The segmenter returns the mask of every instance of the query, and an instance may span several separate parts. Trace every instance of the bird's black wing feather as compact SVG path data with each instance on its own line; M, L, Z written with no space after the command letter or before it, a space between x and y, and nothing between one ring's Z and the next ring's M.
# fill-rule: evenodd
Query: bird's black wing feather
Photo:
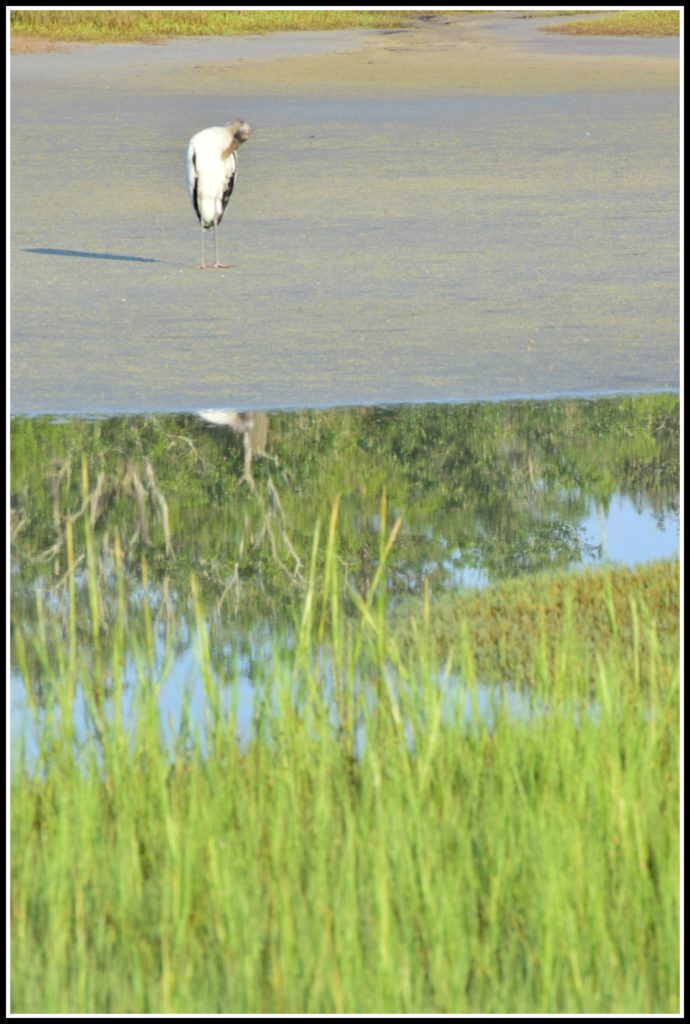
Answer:
M192 159L194 170L194 183L192 199L195 211L200 222L201 222L201 216L198 201L198 184L199 178L196 160L196 153L192 153Z
M235 179L235 172L227 179L225 187L222 198L222 204L224 210L226 206L233 191Z

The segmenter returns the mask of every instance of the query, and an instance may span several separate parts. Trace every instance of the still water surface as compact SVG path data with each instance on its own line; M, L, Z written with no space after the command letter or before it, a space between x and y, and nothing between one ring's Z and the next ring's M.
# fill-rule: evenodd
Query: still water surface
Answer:
M27 715L27 672L37 708L56 681L75 630L82 681L108 669L100 664L124 604L127 636L121 656L125 716L137 716L137 694L147 677L156 682L161 726L171 744L186 722L203 731L208 702L198 665L198 627L190 587L191 573L198 581L210 654L224 713L234 702L238 737L250 735L257 686L269 673L275 643L290 644L309 580L315 527L320 524L322 544L334 498L339 497L338 550L341 570L357 593L366 593L377 568L383 492L386 496L388 530L399 515L403 525L386 563L388 609L419 594L426 585L432 595L542 571L609 562L631 565L679 554L679 475L678 398L672 394L590 400L336 409L299 412L213 410L198 414L100 419L13 419L12 424L11 528L12 534L12 733L35 752L40 719ZM498 689L479 685L478 712L489 725L499 705L519 721L544 711L508 685ZM87 735L88 716L79 683L73 705L77 734ZM456 680L454 700L469 700ZM318 556L314 568L317 586L323 565ZM25 655L16 657L18 637Z

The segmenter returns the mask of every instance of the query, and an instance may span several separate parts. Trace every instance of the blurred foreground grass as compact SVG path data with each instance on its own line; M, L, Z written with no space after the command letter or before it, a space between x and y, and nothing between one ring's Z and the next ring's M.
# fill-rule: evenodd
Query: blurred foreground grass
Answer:
M679 662L677 648L661 642L664 600L645 601L657 587L676 588L676 578L663 574L650 590L639 584L645 573L628 575L625 599L608 569L595 574L588 622L609 622L606 632L589 637L574 614L561 614L558 630L537 615L526 659L533 713L527 719L513 716L497 691L491 724L479 709L480 663L467 616L457 617L454 661L438 665L434 606L427 593L408 620L405 645L391 631L385 605L385 565L401 521L388 531L383 503L377 564L367 591L349 590L338 557L336 505L325 545L323 589L315 589L318 531L307 592L295 615L295 630L251 662L253 716L249 734L238 740L239 671L231 656L221 669L209 656L207 611L192 577L190 593L196 616L197 667L206 703L193 717L186 697L172 746L162 737L161 705L166 669L158 669L150 616L129 623L119 541L114 544L120 596L109 623L100 618L89 519L83 516L92 602L90 629L80 630L72 615L68 649L48 657L50 624L43 611L34 636L14 636L29 702L34 749L14 736L11 788L11 1006L13 1013L314 1013L453 1013L674 1014L679 1010ZM31 645L44 669L40 692L33 684L22 648ZM128 657L138 666L134 692L128 694L122 668ZM67 537L68 589L75 572L71 525ZM74 727L75 700L85 708L86 732ZM618 617L627 606L633 626L619 629ZM510 616L510 594L502 592L501 614ZM472 711L453 694L468 693Z

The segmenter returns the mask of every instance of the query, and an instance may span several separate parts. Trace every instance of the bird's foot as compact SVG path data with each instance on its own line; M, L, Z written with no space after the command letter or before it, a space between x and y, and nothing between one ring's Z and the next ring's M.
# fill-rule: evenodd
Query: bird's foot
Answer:
M197 265L196 269L208 269L208 265L204 263Z
M213 268L216 269L227 269L231 267L233 265L227 265L217 262L213 264Z

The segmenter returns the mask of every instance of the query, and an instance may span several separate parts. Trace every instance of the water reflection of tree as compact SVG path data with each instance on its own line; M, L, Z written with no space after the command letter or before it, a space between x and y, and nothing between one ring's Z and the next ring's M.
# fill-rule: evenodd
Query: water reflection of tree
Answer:
M69 517L74 527L76 600L86 608L89 600L85 556L85 519L94 537L101 628L106 631L115 618L114 537L119 537L125 573L128 629L137 630L145 599L162 638L172 630L183 646L191 628L190 571L217 612L210 640L223 646L227 622L286 621L303 586L317 518L325 523L333 497L340 494L339 554L356 587L363 588L376 567L380 494L385 487L392 517L402 514L405 523L388 561L391 596L417 591L424 576L436 589L454 585L462 567L481 568L492 579L569 564L582 558L583 544L579 523L594 502L605 509L616 492L651 509L660 520L678 513L678 400L671 395L589 401L339 410L269 415L251 413L229 430L192 416L166 416L52 423L42 418L12 422L11 527L13 557L12 600L16 623L36 623L36 590L42 591L52 623L67 624L65 525ZM147 597L141 584L142 553L147 558Z

